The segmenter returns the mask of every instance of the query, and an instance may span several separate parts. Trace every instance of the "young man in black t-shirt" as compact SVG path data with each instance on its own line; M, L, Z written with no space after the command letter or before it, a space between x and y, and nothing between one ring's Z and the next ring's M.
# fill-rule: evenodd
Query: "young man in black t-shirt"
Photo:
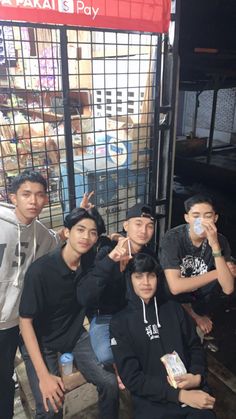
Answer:
M212 308L219 300L219 294L222 292L227 295L232 293L234 289L234 279L235 273L230 262L230 248L227 239L222 235L217 232L216 223L218 216L211 198L209 196L196 195L185 201L185 220L187 224L176 227L167 232L162 240L160 248L160 262L164 270L167 282L171 293L176 296L177 300L183 303L186 309L204 334L209 333L212 329L212 322L209 316Z
M36 403L36 418L62 418L62 408L64 393L64 385L59 375L58 358L58 352L72 352L77 366L88 381L96 385L99 393L99 403L101 418L106 419L118 419L118 388L115 375L105 369L97 360L91 347L88 335L83 326L85 310L77 301L76 296L77 284L85 279L85 274L93 264L94 254L93 247L97 241L99 235L105 231L104 223L100 216L95 209L87 210L80 208L72 211L65 219L65 233L67 241L63 247L52 252L33 263L27 271L20 306L20 327L23 340L21 349L26 365L27 373Z

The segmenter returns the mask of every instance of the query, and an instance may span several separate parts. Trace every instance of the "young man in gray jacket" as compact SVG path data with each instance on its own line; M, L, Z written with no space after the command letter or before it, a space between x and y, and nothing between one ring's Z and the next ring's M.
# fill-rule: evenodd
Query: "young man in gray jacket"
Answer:
M14 395L14 381L12 377L14 372L14 360L18 343L19 330L18 323L19 322L18 313L19 303L23 286L24 275L29 266L33 261L56 247L57 242L55 236L36 219L47 202L47 185L46 181L39 173L31 171L25 171L13 179L10 196L12 204L0 203L0 229L1 233L0 242L0 419L10 419L13 417Z

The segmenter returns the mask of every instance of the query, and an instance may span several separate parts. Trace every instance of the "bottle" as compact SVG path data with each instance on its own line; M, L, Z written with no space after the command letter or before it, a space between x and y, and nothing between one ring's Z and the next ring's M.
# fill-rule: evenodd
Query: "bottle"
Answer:
M63 375L68 375L72 373L73 369L73 361L74 357L73 354L69 353L65 353L60 356L60 358L61 370Z

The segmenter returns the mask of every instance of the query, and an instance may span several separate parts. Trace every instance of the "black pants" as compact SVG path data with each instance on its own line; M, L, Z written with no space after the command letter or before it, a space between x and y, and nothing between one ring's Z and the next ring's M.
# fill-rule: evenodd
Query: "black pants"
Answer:
M75 362L78 368L87 380L97 386L99 399L98 401L100 414L99 418L106 419L118 419L119 403L119 394L117 382L114 372L107 371L97 360L91 346L89 336L86 331L78 340L72 352L74 356ZM21 352L26 365L27 374L36 403L36 419L51 419L53 418L62 419L62 411L56 414L54 412L50 405L49 408L49 412L46 412L43 405L42 396L39 386L39 381L33 365L25 347L26 346L20 344ZM55 375L59 375L58 362L58 356L57 352L50 350L41 348L44 360L50 372Z
M133 396L134 408L134 418L137 419L199 419L216 419L216 415L212 410L202 409L195 409L188 406L183 407L179 404L169 402L165 403L159 403L151 402L146 399Z
M198 315L203 316L205 315L210 316L215 313L217 309L222 306L228 306L229 302L232 297L224 294L218 282L215 282L208 284L192 293L183 293L173 297L169 293L169 297L180 303L186 303L191 304L193 309Z
M13 379L14 367L14 362L16 351L18 344L19 334L19 330L18 326L8 329L4 330L0 330L0 419L12 419L14 411L14 402L15 384Z

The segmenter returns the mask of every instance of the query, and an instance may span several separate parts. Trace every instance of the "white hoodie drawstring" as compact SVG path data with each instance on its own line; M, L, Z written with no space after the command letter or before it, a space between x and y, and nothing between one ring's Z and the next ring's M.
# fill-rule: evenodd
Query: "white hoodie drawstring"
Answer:
M18 234L18 256L17 273L13 283L13 286L18 287L19 285L20 266L21 266L21 234L20 226L21 225L17 224Z
M160 328L161 326L160 322L159 321L159 317L157 304L156 297L154 297L155 311L157 323L157 327ZM141 302L142 300L143 314L143 319L145 324L149 323L148 322L146 316L146 309L144 301L140 296Z
M148 322L146 318L146 313L145 304L142 298L140 297L142 302L143 310L143 317L144 323L148 323Z
M157 304L156 297L154 297L155 311L156 313L157 325L159 329L161 326L159 321L159 317Z

